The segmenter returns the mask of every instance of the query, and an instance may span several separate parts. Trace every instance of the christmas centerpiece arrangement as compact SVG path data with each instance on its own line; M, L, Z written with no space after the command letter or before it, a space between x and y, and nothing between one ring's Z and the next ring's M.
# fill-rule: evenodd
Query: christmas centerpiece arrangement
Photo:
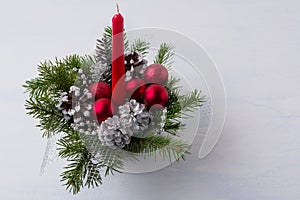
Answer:
M39 120L38 126L43 132L43 136L49 138L57 134L62 134L57 143L57 150L60 158L67 160L68 164L61 175L61 180L70 192L75 194L85 187L94 187L102 184L102 177L117 172L122 172L124 160L130 160L138 165L140 156L146 157L155 156L157 152L166 159L171 160L184 159L190 148L180 137L178 133L184 125L181 120L184 117L189 117L189 113L198 108L204 103L204 98L199 91L182 92L179 84L180 79L172 75L172 60L175 48L170 44L162 43L157 51L155 59L151 62L146 61L146 57L151 45L147 42L140 39L133 41L128 41L123 30L123 16L118 12L113 18L112 28L107 26L101 39L97 40L95 55L89 55L83 56L73 55L53 61L45 61L38 66L38 77L27 81L24 85L29 96L25 106L29 114Z

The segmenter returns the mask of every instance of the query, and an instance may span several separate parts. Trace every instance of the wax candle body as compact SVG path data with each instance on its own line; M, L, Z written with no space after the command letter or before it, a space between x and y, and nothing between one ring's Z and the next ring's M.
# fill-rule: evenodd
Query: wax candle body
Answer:
M125 81L125 76L124 55L124 19L120 13L119 12L113 16L112 21L112 75L112 100L115 107L124 103L125 103L126 90L124 89L126 88Z

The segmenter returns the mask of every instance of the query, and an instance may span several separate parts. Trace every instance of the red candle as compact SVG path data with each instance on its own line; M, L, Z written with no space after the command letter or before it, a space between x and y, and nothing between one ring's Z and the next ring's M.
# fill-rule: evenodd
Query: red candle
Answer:
M124 19L120 13L119 14L119 9L117 4L117 14L114 15L112 19L112 99L113 103L116 108L120 105L125 103L126 90L125 77L124 55Z

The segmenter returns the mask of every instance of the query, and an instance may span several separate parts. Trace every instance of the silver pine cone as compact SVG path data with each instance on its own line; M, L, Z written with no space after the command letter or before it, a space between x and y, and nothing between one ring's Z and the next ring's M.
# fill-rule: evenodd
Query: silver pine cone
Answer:
M148 129L149 125L151 122L151 117L144 104L141 104L136 101L137 100L131 99L130 101L119 107L119 111L120 117L123 122L123 123L132 124L132 131L135 133L133 134L138 134Z
M99 138L103 145L105 145L112 148L124 148L126 144L129 144L133 133L131 129L129 124L124 124L121 120L117 115L113 115L115 116L109 118L103 122L101 123L99 131Z

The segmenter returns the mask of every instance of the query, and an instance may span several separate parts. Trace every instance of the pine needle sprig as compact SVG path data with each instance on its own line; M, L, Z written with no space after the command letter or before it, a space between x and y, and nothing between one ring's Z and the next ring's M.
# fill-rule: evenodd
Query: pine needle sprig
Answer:
M105 171L105 176L108 176L110 174L114 174L114 172L121 172L123 165L121 158L122 154L119 153L120 150L114 150L104 146L100 146L95 143L94 152L89 147L90 143L88 144L85 138L77 133L73 131L73 133L68 133L58 141L58 146L59 156L66 159L69 163L64 169L64 171L61 175L61 180L69 191L76 195L83 187L92 188L97 187L102 184L102 180L101 171ZM96 160L93 162L92 160Z
M110 27L106 27L103 34L101 39L97 39L96 48L96 53L95 58L96 56L96 62L100 62L103 64L107 64L107 66L111 65L112 59L112 28Z
M90 157L89 153L82 142L80 137L78 133L73 132L72 134L67 134L58 141L58 146L59 156L62 158L66 158L69 163L64 169L65 170L61 175L61 180L64 184L68 190L74 194L77 194L80 190L80 189L84 187L84 180L88 173L88 165ZM100 183L100 185L102 181L102 177L98 178L96 183Z
M182 141L166 136L156 135L158 136L154 136L145 138L138 138L132 137L132 139L131 143L126 146L125 149L131 152L139 154L144 156L144 158L147 156L154 156L156 159L157 153L165 159L167 159L171 162L174 159L178 161L181 157L183 159L185 158L184 154L188 154L189 148L190 150L190 145L188 145Z
M178 130L182 128L184 126L181 122L180 120L181 116L181 106L179 102L180 97L181 99L180 90L180 86L178 86L179 81L180 79L176 77L172 76L167 80L166 87L169 95L169 99L167 105L167 110L168 110L165 123L164 130L168 133L173 134L171 135L176 135L178 134Z
M127 52L130 50L129 41L127 37L127 35L125 31L124 32L124 51Z
M179 98L179 102L181 106L181 110L182 114L186 116L187 117L191 117L188 113L193 111L202 106L205 101L206 101L206 97L203 95L202 95L201 91L199 91L195 89L195 90L191 92L186 94L187 95L182 95L180 99Z
M70 87L76 82L77 73L72 69L78 69L84 66L91 66L94 62L94 58L90 56L83 56L74 55L65 57L64 59L58 59L56 58L54 62L50 61L46 61L42 63L38 66L38 74L37 78L32 79L25 82L23 86L25 88L25 92L29 94L29 99L25 103L25 107L28 114L39 120L39 124L37 125L43 132L43 137L50 137L56 133L65 132L71 129L69 122L64 119L62 113L57 109L58 99L61 93L69 91Z
M30 97L37 96L41 96L51 91L64 91L69 89L68 87L73 84L76 78L76 73L71 69L76 68L80 68L81 64L80 56L74 55L73 56L69 56L62 60L56 58L54 62L50 61L46 61L40 64L37 69L38 71L38 77L34 79L26 81L23 87L25 87L27 93L29 93ZM54 93L49 93L52 94Z
M130 160L132 161L136 159L133 155L131 155L119 148L113 149L107 146L103 145L102 144L97 135L92 135L90 136L84 135L83 134L82 139L86 146L88 150L91 154L96 156L98 160L100 160L103 165L105 166L106 170L106 176L110 173L116 172L120 172L123 167L123 161L126 160Z
M104 29L104 32L101 39L97 39L96 48L96 56L95 54L96 60L97 62L101 62L103 64L107 64L107 66L111 65L112 61L112 28L109 26ZM127 51L129 50L129 42L127 38L126 32L124 32L124 50Z
M166 43L162 43L159 48L157 54L155 58L154 63L158 64L162 64L163 65L169 70L170 70L173 62L172 60L174 56L174 47L171 45Z
M47 95L47 96L52 97L51 95L57 96L59 91L68 91L70 87L74 84L75 80L76 80L77 74L73 69L78 69L84 66L91 66L94 62L94 58L91 56L84 56L72 55L60 60L56 58L54 62L50 61L46 61L38 65L38 77L27 81L25 83L23 86L26 90L25 92L29 94L31 98L32 97L39 97Z
M31 98L27 100L26 101L25 106L28 114L33 116L35 118L40 120L39 124L36 126L39 128L43 131L43 137L47 137L48 138L55 134L68 131L71 129L69 121L64 120L62 113L56 109L54 104L52 103L57 103L48 99L35 99Z
M138 40L135 40L133 44L131 45L130 50L132 52L137 52L141 53L144 58L147 54L148 54L150 46L150 43L146 41L140 39L136 39Z
M173 135L177 135L178 134L178 130L183 129L185 125L180 120L184 117L192 117L188 114L201 106L206 100L205 101L205 96L201 94L201 91L195 90L186 94L180 94L181 86L180 88L179 83L180 79L176 77L171 76L168 81L167 80L166 86L169 96L169 98L167 106L167 110L168 110L165 124L164 129L167 132Z

